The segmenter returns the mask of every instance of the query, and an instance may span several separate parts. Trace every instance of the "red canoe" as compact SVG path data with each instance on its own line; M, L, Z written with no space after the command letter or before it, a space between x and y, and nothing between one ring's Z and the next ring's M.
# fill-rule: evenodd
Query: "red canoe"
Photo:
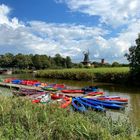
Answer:
M96 99L101 100L106 100L117 101L124 102L128 102L128 99L126 98L106 98L100 97Z
M84 93L84 91L79 89L67 89L65 90L61 90L61 92L66 93Z
M71 104L72 100L72 98L66 97L64 99L64 103L62 103L60 107L62 108L66 108L67 107Z
M64 98L64 95L62 94L53 94L52 92L51 97L51 99L56 100L56 99L60 99Z
M102 95L105 93L100 91L98 92L90 92L86 95L90 96L101 95Z

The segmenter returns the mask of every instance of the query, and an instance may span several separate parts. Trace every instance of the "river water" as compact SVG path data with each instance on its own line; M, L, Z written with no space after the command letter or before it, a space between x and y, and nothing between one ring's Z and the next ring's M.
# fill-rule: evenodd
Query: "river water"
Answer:
M140 88L136 87L128 86L116 85L104 83L94 83L91 81L79 81L61 80L53 79L39 78L35 78L33 75L29 74L22 74L18 75L5 75L7 76L1 75L0 79L1 78L10 77L16 77L22 79L36 79L43 82L54 83L62 83L68 86L70 86L74 88L80 88L91 85L95 85L99 87L100 90L105 92L106 95L115 95L120 96L126 98L130 99L129 100L128 104L125 110L123 111L107 111L107 115L111 115L114 119L120 117L126 117L130 119L136 126L140 128ZM10 96L12 92L11 89L8 89L0 87L0 93L4 95Z

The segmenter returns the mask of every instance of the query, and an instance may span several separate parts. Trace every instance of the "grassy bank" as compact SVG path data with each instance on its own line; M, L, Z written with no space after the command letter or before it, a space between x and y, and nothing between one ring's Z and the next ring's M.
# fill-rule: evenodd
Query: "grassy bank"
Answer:
M85 140L83 139L107 140L112 140L139 139L139 131L131 125L128 120L124 120L112 121L112 119L105 116L105 114L95 113L94 111L90 111L84 114L81 114L77 112L71 112L67 110L60 109L53 107L50 105L33 104L29 101L22 98L4 97L0 97L0 137L2 140L9 139L18 139L23 140L21 139L32 140L44 140L51 139L58 140L73 139L73 140L80 139Z
M59 79L76 80L85 80L92 81L90 80L97 82L101 82L118 83L124 83L128 82L129 74L129 68L127 67L116 67L118 68L112 67L114 68L92 68L88 69L84 68L78 69L73 69L51 70L41 70L37 71L36 76L36 77L51 78Z

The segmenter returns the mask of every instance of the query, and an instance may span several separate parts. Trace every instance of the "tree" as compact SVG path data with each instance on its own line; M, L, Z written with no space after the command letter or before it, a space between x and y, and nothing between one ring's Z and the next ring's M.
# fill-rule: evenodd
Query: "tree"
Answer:
M16 55L15 54L14 61L13 62L15 67L17 68L26 69L24 68L29 68L29 66L32 62L31 58L27 55L25 55L20 53Z
M67 68L71 68L72 66L72 62L70 57L68 55L65 60L66 62L66 66Z
M115 61L115 62L112 63L112 67L119 67L121 65L119 63Z
M127 58L127 59L129 62L131 73L136 76L140 76L140 35L139 33L138 37L135 42L136 42L136 45L135 46L131 46L129 49L129 54L125 54L125 55Z
M2 67L9 68L13 67L13 61L14 57L13 54L9 53L4 54L6 55L0 55L0 66Z

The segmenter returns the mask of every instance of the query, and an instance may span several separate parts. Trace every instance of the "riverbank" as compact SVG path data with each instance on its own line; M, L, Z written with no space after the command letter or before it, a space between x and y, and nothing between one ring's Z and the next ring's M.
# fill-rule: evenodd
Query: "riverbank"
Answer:
M87 69L86 68L74 69L66 69L48 70L38 70L35 74L36 77L46 78L61 79L71 80L75 80L82 81L80 80L87 81L97 82L114 83L120 84L124 83L128 83L129 81L129 76L130 78L129 72L129 68L127 67L114 67L110 68L91 68Z
M123 120L119 120L113 121L109 116L109 118L103 113L97 113L93 111L90 111L85 114L81 114L77 112L72 112L69 110L58 109L57 107L52 106L48 104L47 105L43 104L32 104L30 100L27 100L23 98L18 97L6 97L0 96L0 100L1 104L0 109L0 124L1 126L0 131L0 135L1 139L32 139L36 140L41 139L39 140L48 139L62 139L60 140L67 139L91 139L110 140L114 140L134 139L139 138L138 132L136 128L132 126L128 119Z

